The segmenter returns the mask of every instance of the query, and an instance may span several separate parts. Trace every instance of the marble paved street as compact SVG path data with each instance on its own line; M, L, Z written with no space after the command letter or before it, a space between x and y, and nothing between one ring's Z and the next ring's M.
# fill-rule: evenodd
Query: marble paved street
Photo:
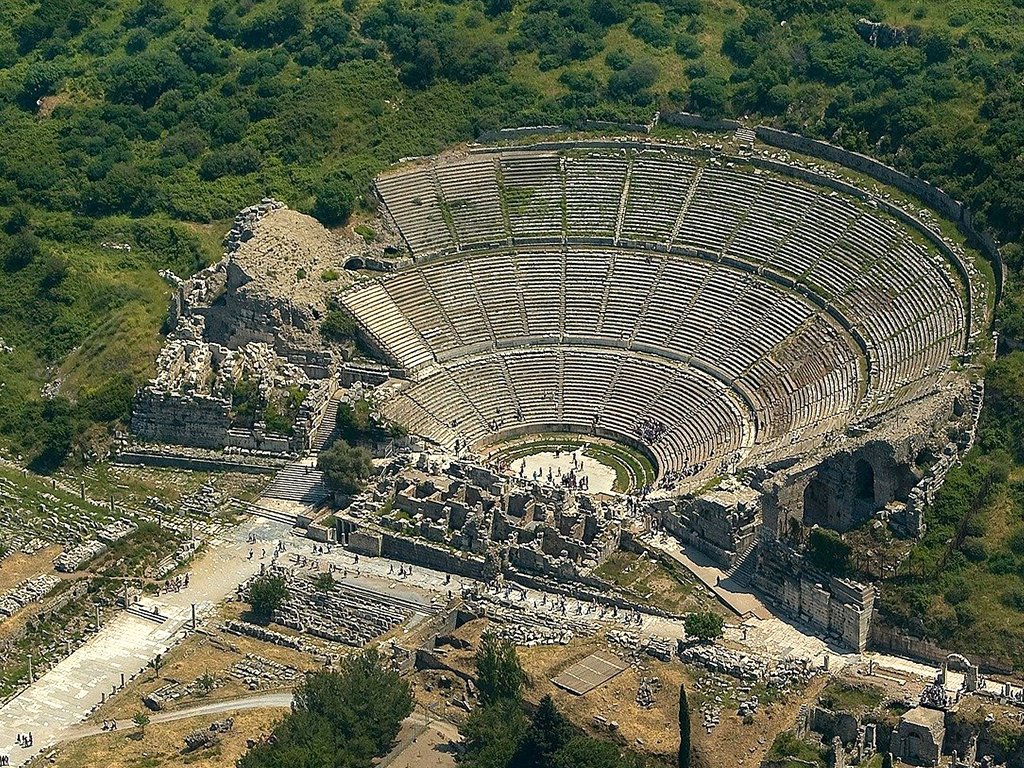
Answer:
M258 530L266 534L267 521L261 520L243 525L231 532L230 539L212 541L205 553L193 565L189 587L180 591L142 599L131 612L123 611L106 623L96 635L0 709L0 754L9 754L12 766L20 766L50 746L62 740L71 729L85 719L121 682L123 673L126 682L142 672L158 654L166 653L185 633L191 624L191 606L195 602L199 616L209 613L212 607L233 593L237 586L259 570L260 558L248 559L247 535ZM25 749L16 745L16 734L32 733L33 746ZM142 616L154 609L159 611L160 621Z

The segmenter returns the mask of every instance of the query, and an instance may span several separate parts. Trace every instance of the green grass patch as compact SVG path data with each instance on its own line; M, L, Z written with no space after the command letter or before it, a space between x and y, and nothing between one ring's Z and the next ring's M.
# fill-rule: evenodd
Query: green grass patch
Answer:
M881 689L870 685L853 685L841 680L833 680L825 687L819 698L821 704L828 709L854 712L873 709L881 703L883 696Z

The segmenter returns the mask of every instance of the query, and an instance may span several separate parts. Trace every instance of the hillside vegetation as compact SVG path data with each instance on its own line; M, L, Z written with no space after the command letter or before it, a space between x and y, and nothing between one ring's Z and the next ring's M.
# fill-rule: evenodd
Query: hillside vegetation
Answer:
M363 203L372 175L402 156L431 153L495 127L543 123L577 124L581 119L648 121L655 110L692 109L711 115L753 115L880 156L961 196L1009 241L1018 234L1024 205L1023 10L1008 1L982 0L966 10L956 3L734 0L450 0L443 2L400 0L11 0L0 7L0 318L0 335L14 351L0 355L0 436L40 471L100 450L111 426L125 420L133 390L150 371L168 296L157 269L188 273L216 256L227 221L237 209L269 193L336 226ZM854 29L861 15L904 27L907 44L886 50L869 46ZM1004 327L1013 337L1024 334L1024 304L1011 289ZM59 397L45 401L39 388L60 378ZM1014 245L1006 256L1017 267L1021 253Z

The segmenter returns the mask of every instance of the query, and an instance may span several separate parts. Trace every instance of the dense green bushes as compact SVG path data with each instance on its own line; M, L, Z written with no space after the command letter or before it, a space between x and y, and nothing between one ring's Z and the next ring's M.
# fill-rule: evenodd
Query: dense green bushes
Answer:
M238 762L239 768L278 768L282 766L311 768L369 768L374 758L384 754L391 746L404 719L413 711L413 698L408 684L389 668L375 649L343 658L335 669L310 673L296 690L291 712L273 728L273 742L256 745Z

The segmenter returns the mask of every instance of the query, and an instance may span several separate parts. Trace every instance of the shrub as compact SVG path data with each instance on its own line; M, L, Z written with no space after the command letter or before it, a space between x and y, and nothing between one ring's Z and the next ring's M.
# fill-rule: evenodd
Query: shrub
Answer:
M321 323L320 330L321 335L330 342L341 343L353 340L357 337L358 327L354 319L347 313L341 310L331 310L326 315Z
M318 469L323 473L324 482L330 490L344 494L353 494L361 490L363 483L374 472L370 454L364 449L353 447L343 440L339 440L330 448L319 455L317 465Z
M282 605L288 594L287 585L283 576L260 576L250 585L247 598L254 615L261 620L268 621L277 609Z
M690 613L686 615L684 625L687 636L695 639L702 643L708 643L722 635L724 620L720 615L711 611Z
M840 535L832 531L819 527L812 530L808 538L807 558L812 565L825 571L838 574L845 574L849 567L849 559L853 548L844 541Z

